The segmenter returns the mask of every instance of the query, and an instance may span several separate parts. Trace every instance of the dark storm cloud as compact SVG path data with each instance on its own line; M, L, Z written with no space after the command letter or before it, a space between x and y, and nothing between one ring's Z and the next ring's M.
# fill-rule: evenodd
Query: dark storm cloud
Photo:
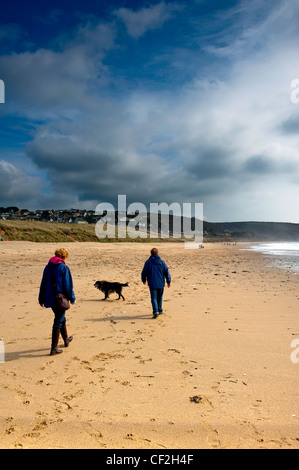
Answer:
M33 177L29 176L24 172L6 161L0 159L0 200L2 205L11 205L11 201L18 205L24 206L24 204L31 203L36 203L36 200L40 194L43 184L42 178Z
M253 156L248 159L245 163L244 168L245 173L262 174L269 174L276 171L276 165L269 159L262 156Z
M232 168L230 164L230 159L229 152L225 148L221 147L215 147L211 146L211 148L201 149L199 148L194 154L191 163L186 165L186 168L189 173L194 175L202 181L210 179L219 179L226 178L230 176L232 172Z
M299 162L290 161L286 158L278 161L272 158L264 156L252 156L246 161L244 165L243 170L245 174L253 174L262 176L274 174L276 173L279 174L285 173L291 176L297 171L299 166Z
M295 116L293 116L286 120L281 124L281 129L283 133L292 135L298 135L299 133L299 115Z

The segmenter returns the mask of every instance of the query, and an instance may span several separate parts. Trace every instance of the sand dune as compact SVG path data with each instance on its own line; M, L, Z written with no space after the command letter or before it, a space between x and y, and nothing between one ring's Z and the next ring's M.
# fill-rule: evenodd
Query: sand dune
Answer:
M258 253L240 250L240 246L210 244L199 250L185 250L183 244L167 243L160 244L160 253L169 266L173 281L171 288L165 290L163 315L153 321L148 291L140 282L140 272L152 246L146 243L71 243L66 246L69 252L68 264L72 272L77 300L67 315L68 332L75 338L60 356L49 357L53 315L51 310L38 307L37 298L43 268L58 246L54 244L22 242L2 242L0 246L1 268L1 336L5 344L5 362L0 365L0 448L192 449L203 448L299 448L298 364L291 361L291 342L299 336L298 307L298 275L268 267L269 260ZM93 287L94 282L102 279L131 283L125 290L125 301L117 301L116 293L103 302L103 294Z

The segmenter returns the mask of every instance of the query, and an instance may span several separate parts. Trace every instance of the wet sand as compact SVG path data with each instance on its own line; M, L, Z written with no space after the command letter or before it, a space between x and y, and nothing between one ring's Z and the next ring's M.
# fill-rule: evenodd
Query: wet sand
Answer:
M71 269L77 301L67 314L68 334L75 336L72 343L58 356L49 356L53 314L51 309L43 309L36 303L43 269L57 247L56 243L2 242L0 246L1 272L1 291L0 334L5 344L5 362L0 364L0 448L54 449L58 448L137 449L211 449L262 448L299 449L299 363L291 360L291 342L299 338L299 306L298 275L276 268L270 268L268 258L257 253L243 250L244 245L208 244L200 250L185 250L182 243L164 243L157 246L168 265L172 276L172 286L164 291L164 314L153 321L148 288L141 283L140 272L152 246L146 243L65 243L69 255L67 263ZM102 301L103 294L93 287L94 282L103 279L130 283L130 287L124 289L125 302L112 295L108 301Z

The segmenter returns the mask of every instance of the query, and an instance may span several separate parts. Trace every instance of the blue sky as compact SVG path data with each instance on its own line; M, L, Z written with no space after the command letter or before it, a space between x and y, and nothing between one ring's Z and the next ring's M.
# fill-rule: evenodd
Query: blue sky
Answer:
M0 78L5 82L5 103L0 104L0 206L16 205L23 209L80 207L93 210L101 201L116 204L118 194L126 194L128 203L141 201L148 207L151 202L204 203L204 217L211 221L232 221L253 220L299 222L299 104L291 101L291 82L299 77L299 6L297 0L175 1L86 1L17 2L13 0L1 7L0 40Z

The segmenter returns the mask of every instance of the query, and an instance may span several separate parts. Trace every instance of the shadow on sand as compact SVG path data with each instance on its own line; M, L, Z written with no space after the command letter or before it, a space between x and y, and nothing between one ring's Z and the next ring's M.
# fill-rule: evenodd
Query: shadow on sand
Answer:
M34 358L48 356L50 352L50 347L46 348L40 349L31 349L22 351L8 352L5 353L5 362L9 362L21 359L22 358Z
M131 316L125 315L121 315L121 314L118 316L112 315L104 317L93 318L85 319L85 321L96 322L105 322L109 321L113 322L124 321L129 321L133 322L135 320L145 320L152 319L152 314L148 314L130 315ZM114 299L84 299L84 302L98 302L102 303L103 301L106 303L118 303L115 305L123 305L125 308L125 305L131 305L136 303L129 302L125 303L124 304L122 300Z
M94 322L114 322L116 323L120 321L130 321L134 324L134 320L148 320L152 318L152 314L145 314L143 315L119 316L115 316L111 315L111 316L95 318L91 318L85 319L85 321Z

